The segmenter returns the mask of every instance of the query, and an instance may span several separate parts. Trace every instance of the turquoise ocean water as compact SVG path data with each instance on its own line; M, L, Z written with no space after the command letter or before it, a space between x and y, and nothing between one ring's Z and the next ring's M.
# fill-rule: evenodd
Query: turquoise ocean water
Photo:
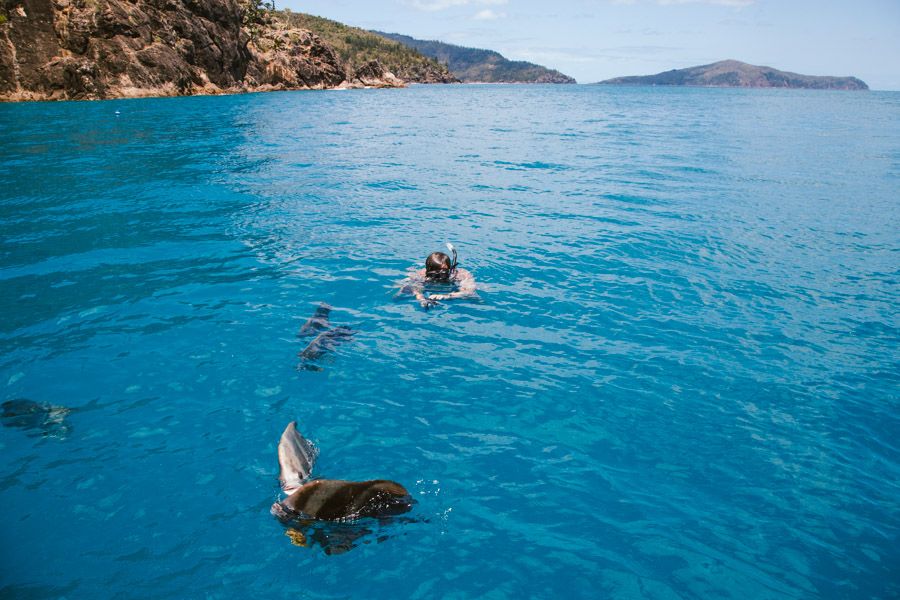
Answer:
M402 90L273 93L238 96L0 106L0 400L26 399L73 409L62 425L30 427L8 418L0 430L0 596L14 598L896 598L900 593L900 94L566 86L424 86ZM321 450L316 475L344 479L391 478L403 483L419 501L406 522L356 524L370 531L342 555L293 545L268 508L278 497L276 443L292 419ZM396 281L449 240L480 285L479 299L424 311L407 298L395 299ZM358 332L316 363L322 370L298 370L299 328L322 300L332 305L331 321Z

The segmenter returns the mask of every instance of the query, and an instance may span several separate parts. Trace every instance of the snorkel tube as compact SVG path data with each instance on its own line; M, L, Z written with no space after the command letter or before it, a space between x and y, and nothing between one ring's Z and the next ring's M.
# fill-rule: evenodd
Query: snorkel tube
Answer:
M458 262L458 254L455 248L452 243L447 242L446 246L452 254L452 262L450 270L451 277L456 270Z

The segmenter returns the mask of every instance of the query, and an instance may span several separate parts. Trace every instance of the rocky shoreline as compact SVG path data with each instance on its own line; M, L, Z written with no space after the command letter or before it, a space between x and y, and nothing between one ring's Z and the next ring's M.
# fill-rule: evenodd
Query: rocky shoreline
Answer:
M315 34L264 14L257 22L247 22L247 8L236 0L11 0L0 9L0 101L50 100L83 100L137 97L235 93L297 89L332 89L374 87L403 87L409 82L394 75L375 59L356 66L341 60L335 50Z

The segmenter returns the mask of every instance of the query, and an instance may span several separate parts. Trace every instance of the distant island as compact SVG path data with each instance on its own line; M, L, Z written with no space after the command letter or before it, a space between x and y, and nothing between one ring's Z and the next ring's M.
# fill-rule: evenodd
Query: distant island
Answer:
M599 82L601 84L664 86L732 87L755 88L785 88L841 90L869 90L867 84L854 77L812 76L777 70L770 67L752 65L734 60L725 60L711 64L663 72L655 75L620 77Z
M575 84L576 80L555 70L524 61L510 61L495 51L465 47L441 42L420 40L405 35L375 31L379 35L398 42L440 62L447 65L453 76L466 83L538 83Z

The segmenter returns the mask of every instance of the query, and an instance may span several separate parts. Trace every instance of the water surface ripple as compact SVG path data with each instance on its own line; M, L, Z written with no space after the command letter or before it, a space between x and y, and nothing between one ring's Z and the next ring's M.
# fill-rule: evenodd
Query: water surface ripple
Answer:
M900 326L897 301L900 272L900 94L550 86L424 86L402 90L263 94L82 103L0 105L0 315L0 383L3 399L25 398L72 408L64 433L0 427L0 502L7 513L0 528L0 597L350 597L888 598L900 596ZM346 479L393 478L405 484L418 500L411 523L388 525L386 541L371 535L345 555L293 546L267 510L278 494L276 442L291 418L321 449L317 475ZM392 294L409 267L452 240L481 286L479 299L425 311ZM322 371L297 370L298 329L321 300L333 304L332 321L360 332L321 361Z

